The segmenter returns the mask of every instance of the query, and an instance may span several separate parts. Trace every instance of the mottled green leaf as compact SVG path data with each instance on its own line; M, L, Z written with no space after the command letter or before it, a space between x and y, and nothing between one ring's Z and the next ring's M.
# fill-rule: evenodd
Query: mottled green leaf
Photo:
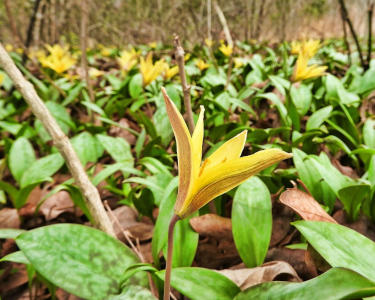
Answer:
M13 143L9 153L9 158L8 160L9 164L9 168L14 178L19 182L20 182L22 176L29 167L34 163L36 159L34 150L30 142L24 137L20 137Z

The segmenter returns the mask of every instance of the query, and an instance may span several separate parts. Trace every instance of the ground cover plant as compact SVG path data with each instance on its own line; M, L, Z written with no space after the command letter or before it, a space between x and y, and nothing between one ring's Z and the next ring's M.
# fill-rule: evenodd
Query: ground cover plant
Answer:
M322 41L306 39L289 43L226 42L207 39L204 43L184 52L177 38L175 47L156 43L119 48L100 46L86 51L87 66L81 66L82 51L65 45L49 45L27 53L27 63L22 58L22 51L5 46L14 63L32 85L62 131L57 137L68 136L90 182L98 191L111 222L110 229L99 224L101 218L88 202L75 168L68 161L62 145L25 101L29 98L14 80L5 62L5 49L1 50L0 130L1 138L0 182L1 294L4 299L18 297L64 299L72 295L85 299L169 299L169 281L172 288L171 297L178 299L315 299L356 299L375 296L375 230L375 126L373 95L375 88L375 66L372 61L365 69L355 51L348 58L345 41L336 39Z

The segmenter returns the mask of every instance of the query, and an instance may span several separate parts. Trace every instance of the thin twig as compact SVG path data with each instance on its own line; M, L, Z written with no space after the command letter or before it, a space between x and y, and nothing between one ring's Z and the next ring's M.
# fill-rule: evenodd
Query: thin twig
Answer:
M140 249L139 239L137 238L136 240L137 246L135 246L131 239L131 234L128 230L124 230L121 224L116 216L111 209L109 205L107 199L105 202L104 200L104 205L108 213L111 217L115 224L118 226L126 240L138 257L142 263L146 263L146 260L143 254ZM154 283L150 274L148 272L147 274L152 294L156 297L158 297L158 293Z
M88 1L90 0L82 0L81 3L81 33L80 31L81 36L80 40L81 44L81 64L83 72L83 76L86 83L89 96L91 102L94 102L94 95L89 75L88 65L87 58L87 45L88 35L87 31L88 23L88 16L89 12ZM89 111L89 114L91 114L91 111Z
M169 300L170 298L170 288L171 274L172 266L173 246L173 236L174 228L179 218L176 214L174 214L171 219L168 230L168 246L167 255L166 266L164 284L164 292L163 299L165 300Z
M34 4L33 12L30 20L29 27L28 25L26 40L24 46L27 50L31 44L33 36L33 31L36 19L36 17L41 0L36 0ZM23 65L26 61L28 57L26 53L25 51L22 57L22 63Z
M349 67L352 63L351 56L351 49L350 44L348 40L346 25L346 23L343 11L344 10L340 9L340 13L342 21L342 25L344 37L344 41L347 48L348 54L348 59Z
M14 38L17 46L22 47L23 45L22 39L19 32L11 10L11 6L10 5L9 0L4 0L4 4L6 12L12 32Z
M83 195L86 204L91 214L94 221L94 225L111 235L116 236L109 218L105 211L98 191L88 177L69 139L60 128L56 121L47 108L44 103L37 94L32 84L26 80L14 63L0 42L0 64L12 80L30 107L35 116L39 119L51 137L54 144L64 159L76 183Z
M349 17L348 13L344 0L338 0L342 11L343 16L348 25L353 38L355 42L361 63L362 67L365 68L365 62L362 54L362 50L359 42L358 37L356 33L353 25Z
M211 4L211 0L206 0L207 2L207 38L210 40L212 40L212 33L211 35L212 27L212 15L211 10L212 6Z
M215 10L216 10L218 16L223 28L227 43L231 46L233 47L233 40L231 36L229 28L225 17L223 12L217 2L218 1L214 1Z
M367 69L369 68L371 59L372 47L372 19L373 15L374 3L369 3L368 10L368 46L367 50L368 50L367 54L366 65Z
M229 85L232 72L233 66L233 55L231 54L229 58L227 74L227 77L225 86L224 90L225 89L226 91Z
M194 123L192 110L191 106L190 85L188 85L186 77L184 62L184 56L185 52L180 43L179 37L176 35L174 36L175 54L176 59L179 69L179 75L180 75L183 92L184 98L184 105L186 114L187 122L190 132L191 134L194 130Z

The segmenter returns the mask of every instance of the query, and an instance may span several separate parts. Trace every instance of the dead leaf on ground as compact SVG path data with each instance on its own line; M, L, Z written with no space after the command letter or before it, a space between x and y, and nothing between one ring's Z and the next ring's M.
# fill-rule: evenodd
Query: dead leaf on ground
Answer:
M284 261L290 264L299 275L301 277L304 279L308 279L312 278L310 271L307 267L305 261L305 254L306 250L294 249L290 249L283 247L277 249L276 247L269 250L266 257L265 262L276 261Z
M286 262L282 261L272 261L265 264L259 267L251 268L234 269L229 269L217 271L225 276L234 282L239 286L242 291L254 285L259 284L265 282L273 281L277 276L284 275L288 276L288 281L298 282L302 281L296 272L291 265Z
M78 215L83 213L77 208L76 208L71 198L69 192L62 190L51 196L46 199L41 206L39 210L41 214L45 216L46 221L49 221L58 217L60 214L68 212L74 214L79 211Z
M20 224L21 226L19 215L17 209L11 208L2 208L0 211L0 228L20 228Z
M119 127L118 126L114 126L112 125L109 131L109 134L116 137L120 137L125 139L130 145L134 145L136 142L136 137L131 133L127 130ZM131 128L128 120L124 118L123 118L118 121L118 122L122 127L127 128Z
M279 198L280 202L291 208L301 216L304 220L313 221L322 221L334 223L337 223L320 205L312 196L296 188L290 188L281 194Z
M56 291L56 298L59 300L79 300L82 299L78 297L72 294L71 294L60 288L59 287Z
M273 202L272 211L273 219L271 239L270 244L270 248L278 245L284 241L292 232L292 228L290 223L293 218L294 214L295 214L293 210L279 202Z
M331 160L332 164L343 174L353 179L358 179L359 177L355 170L352 168L348 166L342 165L338 159L334 158L332 159Z
M35 210L37 206L40 201L48 192L47 190L43 189L38 185L33 189L29 195L25 204L19 211L20 216L25 217L32 216L30 217L34 216Z
M8 273L6 277L2 278L0 282L0 293L4 298L11 293L15 289L27 283L28 281L28 277L25 264L11 263L11 267L12 271ZM15 272L13 271L18 270Z
M231 219L219 216L215 214L206 214L201 216L191 218L189 222L193 229L193 230L203 236L207 236L212 237L218 239L224 239L231 240L233 239L232 230L232 226Z
M135 210L128 206L121 206L112 211L114 215L120 224L121 226L120 228L117 223L113 219L112 221L116 235L120 240L125 241L125 237L124 236L123 231L127 231L130 235L131 238L138 239L141 241L143 241L151 239L153 234L153 225L145 222L139 222L137 219L139 214Z

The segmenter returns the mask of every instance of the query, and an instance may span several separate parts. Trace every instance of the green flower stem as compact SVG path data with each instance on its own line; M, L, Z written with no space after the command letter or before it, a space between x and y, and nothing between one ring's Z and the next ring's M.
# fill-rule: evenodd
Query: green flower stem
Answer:
M168 248L167 253L166 268L165 272L164 289L164 300L169 300L170 298L170 286L171 274L172 266L173 246L173 236L174 228L179 218L176 214L174 214L170 222L168 230Z

